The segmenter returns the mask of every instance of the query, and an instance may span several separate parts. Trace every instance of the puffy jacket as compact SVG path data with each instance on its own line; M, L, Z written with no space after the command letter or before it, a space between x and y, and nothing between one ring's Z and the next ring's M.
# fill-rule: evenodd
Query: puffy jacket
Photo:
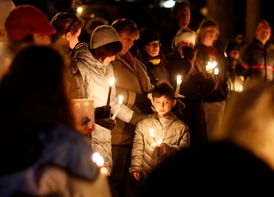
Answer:
M171 113L171 117L167 119L166 118L158 119L157 117L157 112L150 118L144 119L137 124L136 127L133 145L132 152L132 157L131 161L130 174L136 171L140 173L142 177L146 179L150 172L164 160L178 152L181 148L189 147L190 143L190 136L189 132L188 127L185 123L178 119L177 119L175 115ZM157 150L153 144L161 138L163 143L165 147L165 151L163 155L159 156ZM153 129L155 138L150 136L150 129Z
M113 66L111 65L105 66L92 56L87 43L79 43L75 48L73 52L73 58L80 72L83 79L84 85L86 92L87 98L94 100L94 108L106 105L108 95L110 78L114 77ZM111 173L112 165L111 142L111 131L97 124L96 123L95 129L92 133L92 139L91 141L93 149L101 153L104 158L105 162L105 166ZM133 111L126 106L122 104L119 111L117 117L125 122L129 122L133 115ZM119 106L119 102L116 96L116 89L114 85L112 88L110 103L112 113L114 113Z

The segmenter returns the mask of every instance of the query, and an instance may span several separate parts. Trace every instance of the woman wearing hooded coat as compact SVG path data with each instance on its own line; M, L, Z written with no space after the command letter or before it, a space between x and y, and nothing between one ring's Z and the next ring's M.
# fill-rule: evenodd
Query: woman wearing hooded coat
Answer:
M99 152L103 157L105 162L105 166L110 174L112 167L111 138L111 131L116 125L116 121L109 116L111 115L107 104L108 95L110 84L110 79L115 77L114 76L113 68L111 62L115 59L115 55L123 48L118 34L114 28L108 25L101 25L96 28L91 35L90 43L81 43L76 46L72 54L72 58L75 62L82 76L87 97L94 100L94 107L98 109L101 108L102 112L99 117L95 117L95 130L91 133L91 144L94 150ZM117 117L122 120L128 123L136 124L142 116L138 116L129 108L123 104L120 105L116 93L115 85L112 85L109 107L111 105L111 113L114 113L120 107Z

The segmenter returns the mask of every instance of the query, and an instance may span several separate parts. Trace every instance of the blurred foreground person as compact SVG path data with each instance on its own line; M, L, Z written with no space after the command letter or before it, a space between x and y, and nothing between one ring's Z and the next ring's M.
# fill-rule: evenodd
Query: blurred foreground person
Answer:
M67 72L68 65L63 56L52 48L45 46L27 46L16 55L8 71L3 77L0 83L0 110L1 150L2 160L0 166L0 197L20 196L110 196L110 192L107 180L105 175L101 174L99 169L91 159L93 152L86 140L76 129L75 122L71 107L71 103L65 90L65 76Z
M55 29L50 24L48 20L46 15L41 11L35 7L30 5L21 5L16 7L11 10L9 6L4 8L0 3L0 15L3 15L2 9L5 9L5 13L8 9L10 10L9 14L5 18L4 24L5 32L5 40L2 42L0 42L0 51L1 49L0 58L0 77L6 70L8 65L12 59L15 53L16 53L23 47L28 43L34 43L40 45L46 45L50 44L50 35L55 33Z
M34 43L40 45L48 45L51 43L50 36L56 32L55 28L51 25L46 15L42 11L35 7L30 5L22 5L18 6L10 12L6 20L5 25L8 41L16 47L18 47L19 44L27 42L28 43ZM11 48L14 49L16 48Z
M6 19L11 11L12 11L15 7L14 3L10 0L0 0L0 41L4 41L7 40L6 30L5 29L5 23Z
M214 136L215 140L201 149L195 149L191 148L180 151L177 155L166 162L153 172L147 181L145 197L152 196L178 196L178 193L182 193L186 196L197 196L202 195L207 196L230 196L237 195L250 196L256 194L263 196L270 196L274 195L273 187L274 181L274 160L273 158L274 144L273 122L274 118L274 107L273 103L274 97L274 90L272 86L257 82L250 81L246 86L242 93L233 94L228 102L223 121L219 130L215 131ZM174 180L174 176L183 178Z

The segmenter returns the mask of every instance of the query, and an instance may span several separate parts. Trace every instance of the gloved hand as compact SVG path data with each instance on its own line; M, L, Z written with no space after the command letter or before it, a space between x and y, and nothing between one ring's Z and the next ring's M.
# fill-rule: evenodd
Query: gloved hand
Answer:
M106 106L103 106L95 108L95 119L103 119L110 118L111 108L109 105L104 105Z
M190 47L185 47L187 46L183 47L182 46L182 51L184 58L188 59L193 64L196 57L197 51L197 49L194 49Z
M141 94L136 94L135 104L142 112L146 114L150 114L154 113L151 107L152 106L151 101L148 99L147 94L148 96L148 92L145 92Z
M95 123L107 129L112 130L117 124L116 125L116 120L114 120L110 118L105 118L107 119L95 119Z

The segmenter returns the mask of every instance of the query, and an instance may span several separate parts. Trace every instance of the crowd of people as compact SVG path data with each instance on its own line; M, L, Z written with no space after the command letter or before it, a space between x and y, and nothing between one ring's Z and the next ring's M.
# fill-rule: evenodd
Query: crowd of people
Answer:
M89 42L78 42L85 22L71 12L58 12L52 19L48 19L45 13L31 5L16 5L10 0L0 0L0 109L1 151L3 155L0 171L0 197L21 196L102 196L109 197L177 196L182 193L188 196L203 195L253 194L260 191L264 194L272 194L271 186L274 182L273 132L274 68L274 53L268 42L272 34L270 25L264 20L259 23L251 42L242 46L234 38L223 44L219 38L221 33L214 19L204 18L196 31L188 28L191 18L191 7L188 1L178 1L170 11L176 25L162 34L150 27L139 28L137 23L127 18L114 19L111 24L97 26L91 34ZM93 100L94 117L90 117L87 112L80 120L74 109L74 99ZM136 55L131 52L133 45L138 49ZM101 163L94 157L99 152Z

